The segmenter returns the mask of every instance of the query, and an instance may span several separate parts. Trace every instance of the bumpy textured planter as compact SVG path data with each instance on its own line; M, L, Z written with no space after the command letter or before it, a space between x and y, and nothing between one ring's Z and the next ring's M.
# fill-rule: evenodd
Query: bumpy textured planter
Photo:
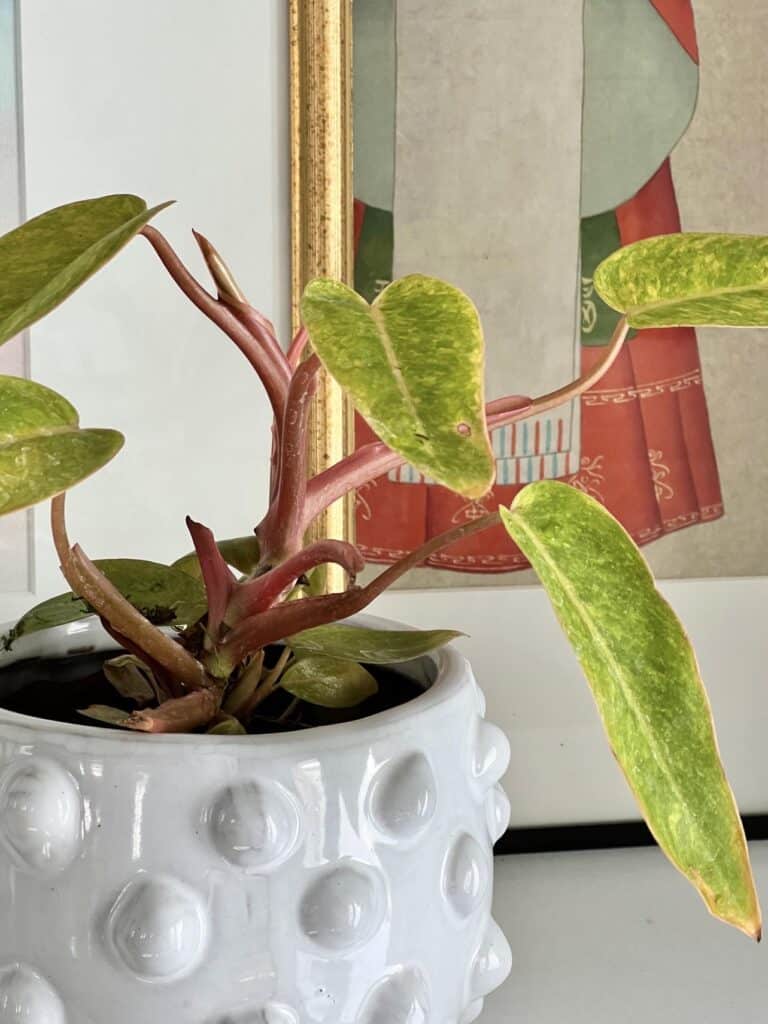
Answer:
M508 825L509 805L498 783L508 764L506 737L483 718L483 699L464 657L449 647L428 664L436 680L416 701L359 722L267 737L146 737L83 726L61 725L0 711L0 1024L452 1024L467 1024L479 1017L484 997L504 980L511 966L508 945L491 917L492 843ZM91 645L109 646L98 626L89 621L23 639L14 656L58 656Z

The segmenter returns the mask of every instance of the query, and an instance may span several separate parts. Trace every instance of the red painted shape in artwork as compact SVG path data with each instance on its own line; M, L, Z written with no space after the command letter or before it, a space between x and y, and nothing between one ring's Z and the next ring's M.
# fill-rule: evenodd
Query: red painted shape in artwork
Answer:
M660 15L666 22L680 43L692 59L698 64L699 56L694 17L691 0L651 0L654 7Z

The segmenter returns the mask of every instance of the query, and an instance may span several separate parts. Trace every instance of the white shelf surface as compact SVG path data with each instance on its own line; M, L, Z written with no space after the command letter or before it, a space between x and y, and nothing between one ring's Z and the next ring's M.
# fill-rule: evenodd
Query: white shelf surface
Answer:
M504 986L488 999L479 1024L649 1024L764 1024L768 1019L768 942L759 945L711 918L695 893L655 848L514 856L496 859L495 916L511 943L514 959L512 974ZM751 843L751 855L759 891L768 906L768 842Z

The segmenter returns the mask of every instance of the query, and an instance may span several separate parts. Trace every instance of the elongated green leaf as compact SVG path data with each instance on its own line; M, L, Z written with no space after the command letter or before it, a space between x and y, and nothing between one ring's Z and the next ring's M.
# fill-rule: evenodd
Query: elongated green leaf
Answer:
M741 235L689 233L659 236L635 243L617 251L600 264L594 275L595 287L606 303L625 314L630 325L637 328L716 325L737 327L768 326L768 237Z
M76 411L66 399L47 388L25 379L0 375L0 515L30 506L66 490L87 477L111 460L123 445L124 439L120 433L110 430L80 428Z
M224 540L217 543L217 547L228 564L243 574L250 574L258 564L260 553L258 539L253 535L243 537ZM202 575L199 562L196 554L192 552L172 563L173 567L190 575L197 579L202 579Z
M350 661L313 654L299 659L287 667L280 680L281 687L294 696L309 703L329 708L346 708L356 706L377 692L378 686L374 677L360 665Z
M575 488L549 480L529 486L517 496L510 510L500 510L506 527L537 572L588 679L610 743L652 831L669 858L696 887L712 914L759 938L760 916L741 821L719 757L709 705L691 645L678 619L657 590L647 565L628 534L601 505Z
M106 263L157 213L169 205L165 203L150 210L141 198L131 195L112 195L61 206L31 220L0 238L0 344L8 340L52 310Z
M382 440L421 471L466 497L479 497L488 491L494 480L494 464L484 415L484 346L481 326L475 306L460 290L434 278L414 274L389 285L371 305L340 282L319 279L309 283L301 303L302 317L318 356Z
M464 634L447 629L426 631L410 630L378 630L342 624L331 624L310 629L288 638L285 642L292 649L300 653L318 653L331 657L372 664L390 664L414 659L431 652Z
M129 602L157 625L184 625L194 623L206 612L206 601L204 589L200 583L179 570L158 563L132 559L102 559L95 562L97 566ZM11 643L20 637L40 630L73 622L91 613L85 602L70 592L50 599L34 607L19 620L7 642Z

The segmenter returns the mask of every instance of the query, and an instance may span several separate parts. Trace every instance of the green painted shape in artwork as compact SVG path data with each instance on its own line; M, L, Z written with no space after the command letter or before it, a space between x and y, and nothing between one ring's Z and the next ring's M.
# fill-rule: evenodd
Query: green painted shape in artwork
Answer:
M581 220L581 285L582 289L581 310L581 344L586 347L607 346L610 342L620 318L619 314L604 302L595 289L593 277L596 269L602 260L619 248L621 242L615 210Z
M156 562L134 559L97 559L95 564L130 603L157 625L189 625L201 618L207 607L204 588L197 580L176 569ZM21 618L14 628L9 639L10 643L22 636L45 629L74 622L92 613L87 604L72 593L68 592L49 599L34 607Z
M252 572L258 565L260 554L259 543L255 535L249 535L244 537L228 539L217 542L217 546L227 564L246 575ZM173 567L202 581L202 574L199 561L195 553L191 552L172 563Z
M0 376L0 515L25 508L65 491L90 475L110 461L123 445L124 437L116 431L100 429L80 429L76 410L66 399L46 387L22 378Z
M392 279L394 244L394 229L393 214L389 211L367 206L365 213L358 243L355 261L355 290L369 302L373 301L382 290Z
M600 264L594 275L595 287L608 305L625 314L629 325L638 328L689 326L755 327L768 325L768 236L698 233L683 233L659 236L634 243L614 253Z
M718 752L711 713L692 647L677 617L658 591L646 562L625 530L598 502L576 489L553 480L530 485L519 494L509 510L500 509L506 528L536 570L588 680L612 748L650 828L668 857L699 891L711 913L754 937L760 937L760 914L741 821Z
M280 686L293 696L312 704L330 708L347 708L356 706L376 693L378 686L373 676L360 665L353 662L316 654L301 657L287 667L280 679Z
M411 660L427 654L461 636L459 632L447 629L422 631L416 630L378 630L342 624L332 624L307 630L287 638L285 644L298 653L318 653L332 657L370 664L391 664Z
M51 311L114 256L154 215L170 204L166 203L148 210L145 201L134 195L112 195L61 206L34 218L0 238L0 344L10 339Z
M301 310L313 347L330 373L344 389L378 436L419 470L468 499L485 495L493 483L495 467L485 422L484 405L484 345L480 321L474 305L461 291L437 279L413 274L389 285L371 305L342 283L319 278L309 284L302 299Z

